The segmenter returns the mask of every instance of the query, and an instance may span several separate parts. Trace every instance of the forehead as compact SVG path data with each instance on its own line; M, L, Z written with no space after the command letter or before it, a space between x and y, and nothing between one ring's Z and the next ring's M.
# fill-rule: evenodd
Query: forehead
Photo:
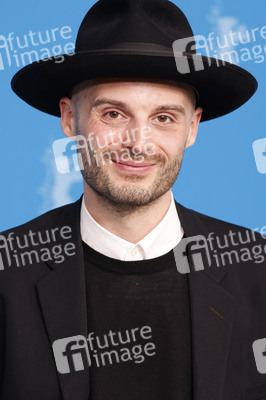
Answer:
M196 93L192 86L179 82L164 80L132 79L125 79L112 78L108 79L101 79L85 81L75 86L72 90L73 99L88 101L102 95L111 95L114 99L121 100L122 97L129 100L130 96L135 97L139 100L149 97L150 101L162 101L170 96L174 99L184 99L195 106L196 100Z

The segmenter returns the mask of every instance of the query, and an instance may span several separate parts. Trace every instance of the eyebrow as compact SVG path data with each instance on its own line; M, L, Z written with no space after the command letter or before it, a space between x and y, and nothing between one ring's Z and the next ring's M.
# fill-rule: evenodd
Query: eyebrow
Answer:
M92 109L100 106L109 104L126 110L126 111L130 111L128 105L123 102L114 99L108 98L100 98L95 100L92 104L90 108ZM165 104L167 105L162 105L157 107L153 109L153 113L163 112L170 111L174 111L180 114L186 115L185 107L173 104Z
M96 99L92 104L90 108L92 109L98 107L102 105L106 105L108 104L121 108L128 110L129 110L126 104L120 101L114 100L116 99L106 98L98 98L100 99Z
M170 105L165 105L159 106L153 111L155 112L172 111L174 111L181 114L185 115L186 113L185 109L183 106L173 105L172 105L168 104Z

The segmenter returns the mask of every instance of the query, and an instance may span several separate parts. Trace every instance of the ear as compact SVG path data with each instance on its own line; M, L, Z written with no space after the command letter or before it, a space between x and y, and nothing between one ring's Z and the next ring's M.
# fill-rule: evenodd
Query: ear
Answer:
M203 111L201 107L198 107L193 113L191 120L188 137L187 140L186 144L186 148L190 147L195 143L197 135L198 129L199 124L201 119L202 113Z
M61 116L61 126L64 133L66 137L71 137L75 136L75 114L74 116L75 111L73 102L67 97L63 97L65 98L61 98L59 105L60 106Z

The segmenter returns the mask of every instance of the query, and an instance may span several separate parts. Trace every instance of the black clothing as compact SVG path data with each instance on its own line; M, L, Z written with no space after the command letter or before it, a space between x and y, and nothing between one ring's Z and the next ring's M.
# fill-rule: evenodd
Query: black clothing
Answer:
M0 252L4 266L0 273L0 400L89 400L90 391L89 368L68 373L60 373L56 364L53 346L55 341L76 336L88 337L88 329L83 247L80 232L80 214L81 200L51 211L26 224L5 232L0 237ZM258 263L243 253L239 261L232 255L232 263L218 267L213 265L197 272L192 271L188 275L191 316L193 379L193 400L253 400L266 398L266 375L258 372L255 361L252 346L255 340L266 338L266 264L265 259ZM67 226L71 227L72 235L68 242L73 242L76 251L60 261L54 257L51 261L44 251L42 259L17 267L14 255L9 260L3 246L4 239L13 233L13 237L22 237L30 231L35 232L57 229ZM245 236L243 228L212 218L188 209L176 203L179 218L187 238L200 235L206 238L224 235L231 231L242 231ZM59 239L58 230L54 232L57 238L56 245L66 246L68 234ZM260 235L256 235L257 245L264 247L266 242ZM195 258L195 245L189 247L188 253ZM226 251L236 251L237 247L231 244ZM157 355L147 358L146 363L156 360ZM51 250L55 243L41 245ZM242 245L246 248L252 247L255 243ZM31 246L30 251L36 250L36 246ZM143 324L147 325L146 318ZM150 396L147 400L153 400Z
M98 342L94 339L94 346L97 352L97 356L91 364L90 373L91 390L90 395L90 400L107 400L112 399L143 400L147 399L160 400L192 400L192 374L190 318L188 276L177 273L173 252L151 260L139 261L120 261L104 256L83 243L85 259L85 268L87 304L88 332L94 332ZM138 349L141 344L142 355L135 360L131 350ZM127 348L127 361L121 361L120 349ZM141 327L146 327L148 339L144 341L140 333ZM152 356L146 356L144 350L147 343L154 344L150 347ZM111 329L115 336L112 344L108 333ZM131 332L132 328L136 328L133 339ZM111 361L108 357L110 351L112 356Z

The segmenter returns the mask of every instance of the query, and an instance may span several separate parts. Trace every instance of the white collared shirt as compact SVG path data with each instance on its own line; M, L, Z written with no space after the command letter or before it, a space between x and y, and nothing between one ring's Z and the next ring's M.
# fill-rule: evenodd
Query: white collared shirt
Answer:
M173 195L171 191L171 203L166 214L159 224L146 236L136 244L127 241L115 235L97 223L87 210L84 201L84 195L82 200L80 225L81 229L81 238L85 243L98 252L108 257L124 261L136 261L156 258L168 253L170 251L179 243L183 236L184 232L181 226L174 200Z

